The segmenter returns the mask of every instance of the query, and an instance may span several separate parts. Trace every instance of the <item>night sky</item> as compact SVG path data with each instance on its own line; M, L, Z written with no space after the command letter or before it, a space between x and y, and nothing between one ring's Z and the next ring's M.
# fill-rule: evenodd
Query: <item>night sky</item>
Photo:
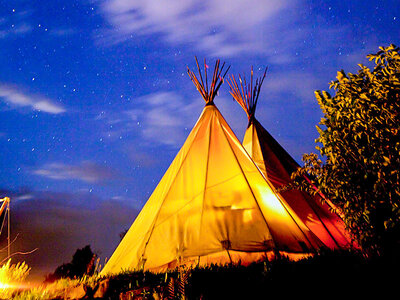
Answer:
M0 1L0 197L11 196L12 239L16 238L11 252L36 250L32 255L15 255L14 260L26 260L31 267L32 280L41 279L59 265L70 261L75 250L89 244L101 256L101 262L112 254L119 241L119 233L130 226L185 140L204 107L204 102L187 75L186 66L195 69L195 54L201 61L206 57L211 67L217 57L231 66L229 74L249 74L250 67L254 66L256 76L261 76L267 65L268 71L258 104L257 119L299 163L303 154L315 151L316 125L322 116L314 95L314 90L327 90L337 71L356 72L358 63L368 64L366 55L392 43L400 45L400 2L396 0L374 1L343 1L243 0L220 1L204 0L136 1L132 0L32 1ZM229 85L225 83L214 101L241 141L248 121L246 115L229 95Z

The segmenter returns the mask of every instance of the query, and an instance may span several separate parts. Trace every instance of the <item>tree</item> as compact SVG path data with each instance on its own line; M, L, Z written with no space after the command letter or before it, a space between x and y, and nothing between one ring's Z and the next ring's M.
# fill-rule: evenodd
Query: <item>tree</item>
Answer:
M366 56L375 65L372 71L364 65L359 64L360 69L357 74L338 72L336 80L330 83L330 89L334 89L336 93L333 97L326 91L316 91L315 94L323 114L320 124L317 128L319 135L316 141L320 156L313 154L304 155L303 160L306 164L292 175L294 186L314 194L321 192L336 205L343 215L347 227L354 238L366 253L375 254L385 253L399 246L400 234L400 63L399 48L394 45L380 47L378 53ZM307 176L311 181L305 180Z
M81 249L77 249L75 253L72 258L72 262L63 264L56 268L55 272L51 274L47 275L45 281L48 282L52 282L61 278L79 278L86 274L92 276L95 268L95 262L97 255L92 252L90 245L88 245Z

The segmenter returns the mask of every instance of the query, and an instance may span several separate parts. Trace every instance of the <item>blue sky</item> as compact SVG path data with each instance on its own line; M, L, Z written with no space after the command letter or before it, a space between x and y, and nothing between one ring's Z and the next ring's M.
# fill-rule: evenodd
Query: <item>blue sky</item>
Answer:
M314 96L314 90L327 90L337 71L356 72L358 63L368 64L365 56L390 43L399 44L400 30L400 3L394 0L378 1L292 1L285 0L179 1L88 0L84 1L0 1L0 143L2 150L0 158L0 196L12 195L15 234L19 233L14 251L40 248L30 257L18 257L31 263L35 274L50 272L59 264L69 261L75 249L89 244L104 257L109 256L119 241L118 233L130 225L180 148L202 110L204 103L186 73L186 67L195 68L194 55L213 63L217 57L231 65L230 74L248 74L253 65L258 76L269 66L255 116L299 163L303 153L314 151L315 127L322 116ZM247 121L245 114L229 95L229 86L224 84L215 102L239 138L243 137ZM49 260L45 254L56 247L58 256ZM99 223L106 222L112 225L100 228L104 233L99 233ZM86 234L80 233L78 228L86 228Z

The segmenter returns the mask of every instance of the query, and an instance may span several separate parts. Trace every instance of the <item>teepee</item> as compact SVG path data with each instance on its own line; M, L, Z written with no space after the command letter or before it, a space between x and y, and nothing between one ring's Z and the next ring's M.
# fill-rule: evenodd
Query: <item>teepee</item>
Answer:
M230 92L234 99L239 103L246 113L248 118L248 126L244 136L243 145L256 164L276 189L292 181L290 177L292 172L299 168L298 164L258 121L255 117L255 111L262 84L265 79L267 68L262 77L258 78L253 85L253 67L251 73L250 83L247 83L245 77L239 76L239 85L232 74L228 81L231 89ZM283 198L312 232L330 249L347 248L351 246L351 241L345 229L345 225L341 218L337 214L333 212L335 209L332 203L327 199L322 202L320 196L313 197L306 193L298 190L288 190L280 194Z
M161 271L181 265L205 265L213 263L228 263L240 261L244 264L277 252L295 255L308 255L318 249L322 244L275 191L273 186L265 178L251 159L215 105L214 99L227 71L223 75L224 63L220 68L220 63L217 59L210 86L208 85L207 66L203 77L196 58L199 77L188 69L189 75L204 99L206 104L199 118L182 147L127 233L103 269L101 274L116 273L127 269Z

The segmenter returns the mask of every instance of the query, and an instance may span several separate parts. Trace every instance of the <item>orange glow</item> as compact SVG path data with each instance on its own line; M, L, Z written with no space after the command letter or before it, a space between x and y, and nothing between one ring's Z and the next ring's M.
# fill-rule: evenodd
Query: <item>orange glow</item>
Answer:
M243 217L243 221L244 223L248 223L252 221L253 219L253 211L251 210L246 210L245 212L244 210Z
M8 282L8 279L5 273L0 271L0 298L2 298L2 299L6 296L10 294L10 293L14 288L14 286Z
M15 290L20 290L28 288L23 282L29 273L30 269L24 262L15 264L11 264L11 258L7 262L0 267L0 298L5 299L9 298Z
M253 208L243 208L239 206L235 205L232 205L231 208L231 210L241 210L242 212L243 217L242 218L243 223L247 223L252 221L253 219Z
M10 288L13 286L6 283L0 282L0 290L2 290L9 288ZM1 291L0 291L0 295L1 295Z
M11 286L9 283L9 279L7 275L8 272L7 272L9 268L7 267L7 263L0 268L0 290L2 290L12 287ZM1 291L0 292L1 294Z
M286 216L287 214L287 212L280 201L278 200L277 195L268 190L263 190L262 192L261 190L263 204L275 213L281 216Z

